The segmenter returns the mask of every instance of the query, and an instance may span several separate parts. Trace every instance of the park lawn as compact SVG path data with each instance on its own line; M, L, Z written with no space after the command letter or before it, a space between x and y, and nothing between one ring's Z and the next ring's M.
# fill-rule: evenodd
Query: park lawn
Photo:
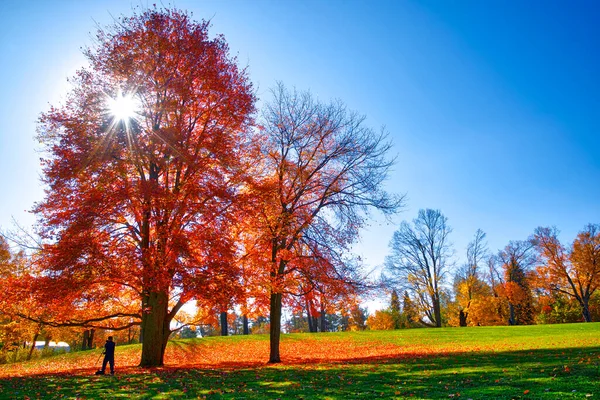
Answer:
M148 371L137 368L141 349L140 345L118 346L116 351L117 373L114 377L93 375L99 353L92 351L68 354L30 362L0 366L0 399L46 398L93 399L101 398L162 399L195 398L218 399L342 399L353 398L438 399L442 398L479 399L600 399L600 323L510 327L455 328L284 335L282 341L282 365L265 364L268 354L268 335L222 337L171 341L168 347L164 367Z

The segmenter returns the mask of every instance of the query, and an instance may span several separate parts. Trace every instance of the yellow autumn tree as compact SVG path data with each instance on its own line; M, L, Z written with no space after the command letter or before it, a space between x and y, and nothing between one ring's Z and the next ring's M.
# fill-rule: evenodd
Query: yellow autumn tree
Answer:
M370 315L367 320L367 326L372 330L394 330L394 320L393 316L391 312L387 310L377 310L374 314Z

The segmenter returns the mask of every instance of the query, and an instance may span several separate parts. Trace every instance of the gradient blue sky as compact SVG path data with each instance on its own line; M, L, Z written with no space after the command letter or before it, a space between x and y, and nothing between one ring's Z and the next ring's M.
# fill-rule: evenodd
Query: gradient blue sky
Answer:
M510 240L525 239L539 225L557 225L568 242L589 222L600 222L600 3L596 1L290 1L177 1L173 4L193 12L195 19L212 18L212 34L223 33L242 65L247 65L259 97L268 98L268 90L278 80L301 89L309 89L322 100L338 98L367 117L367 123L376 128L385 125L392 137L398 161L388 183L389 190L408 194L407 206L396 222L415 217L419 208L439 208L449 219L459 264L464 259L465 247L478 227L486 232L492 252L504 246ZM90 45L96 22L103 25L122 13L129 14L132 6L153 4L145 1L31 1L5 0L0 3L0 177L0 228L10 228L12 215L25 226L34 220L26 211L44 195L39 180L40 170L34 137L38 113L59 102L67 86L66 78L85 62L79 47ZM382 264L395 225L377 219L365 233L358 250L370 265Z

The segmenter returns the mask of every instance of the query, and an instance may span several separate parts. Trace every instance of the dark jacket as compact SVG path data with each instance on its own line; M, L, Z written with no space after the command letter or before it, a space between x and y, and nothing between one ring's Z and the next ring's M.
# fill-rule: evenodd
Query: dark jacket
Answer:
M110 359L114 358L115 344L116 346L115 342L107 340L104 346L104 348L105 358Z

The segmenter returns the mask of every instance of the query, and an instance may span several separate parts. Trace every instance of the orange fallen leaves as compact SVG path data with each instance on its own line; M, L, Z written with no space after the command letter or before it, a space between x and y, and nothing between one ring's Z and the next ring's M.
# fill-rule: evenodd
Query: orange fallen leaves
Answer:
M397 358L419 358L431 355L440 355L461 352L460 345L449 348L432 347L426 344L405 346L381 341L364 341L348 338L307 337L300 340L284 338L281 343L281 353L284 364L335 363L350 363ZM165 355L165 368L237 368L264 365L268 359L269 349L269 342L252 336L239 340L229 340L230 338L199 339L195 341L173 341L169 343ZM92 374L99 366L97 352L85 352L29 362L5 365L0 368L0 378L9 377L54 374ZM143 373L147 371L137 367L141 351L139 347L117 347L116 358L116 368L118 373Z
M420 343L407 343L401 340L393 341L380 340L362 335L343 336L334 334L322 335L283 335L281 345L281 353L283 364L306 365L318 363L323 364L344 364L373 362L383 363L396 359L418 359L426 357L476 352L494 352L500 349L506 350L519 345L512 343L491 343L483 345L479 342L476 347L468 343L450 342L444 344ZM166 349L164 369L211 368L228 369L264 366L268 360L269 348L268 336L252 335L245 337L212 338L191 340L175 340L170 342ZM12 364L0 366L0 378L39 375L92 375L99 367L98 350L65 355L24 363ZM116 353L116 364L117 374L143 374L151 372L137 367L140 359L141 346L118 346ZM563 364L561 369L567 373L571 372L571 366ZM499 383L501 379L496 379L494 383Z

